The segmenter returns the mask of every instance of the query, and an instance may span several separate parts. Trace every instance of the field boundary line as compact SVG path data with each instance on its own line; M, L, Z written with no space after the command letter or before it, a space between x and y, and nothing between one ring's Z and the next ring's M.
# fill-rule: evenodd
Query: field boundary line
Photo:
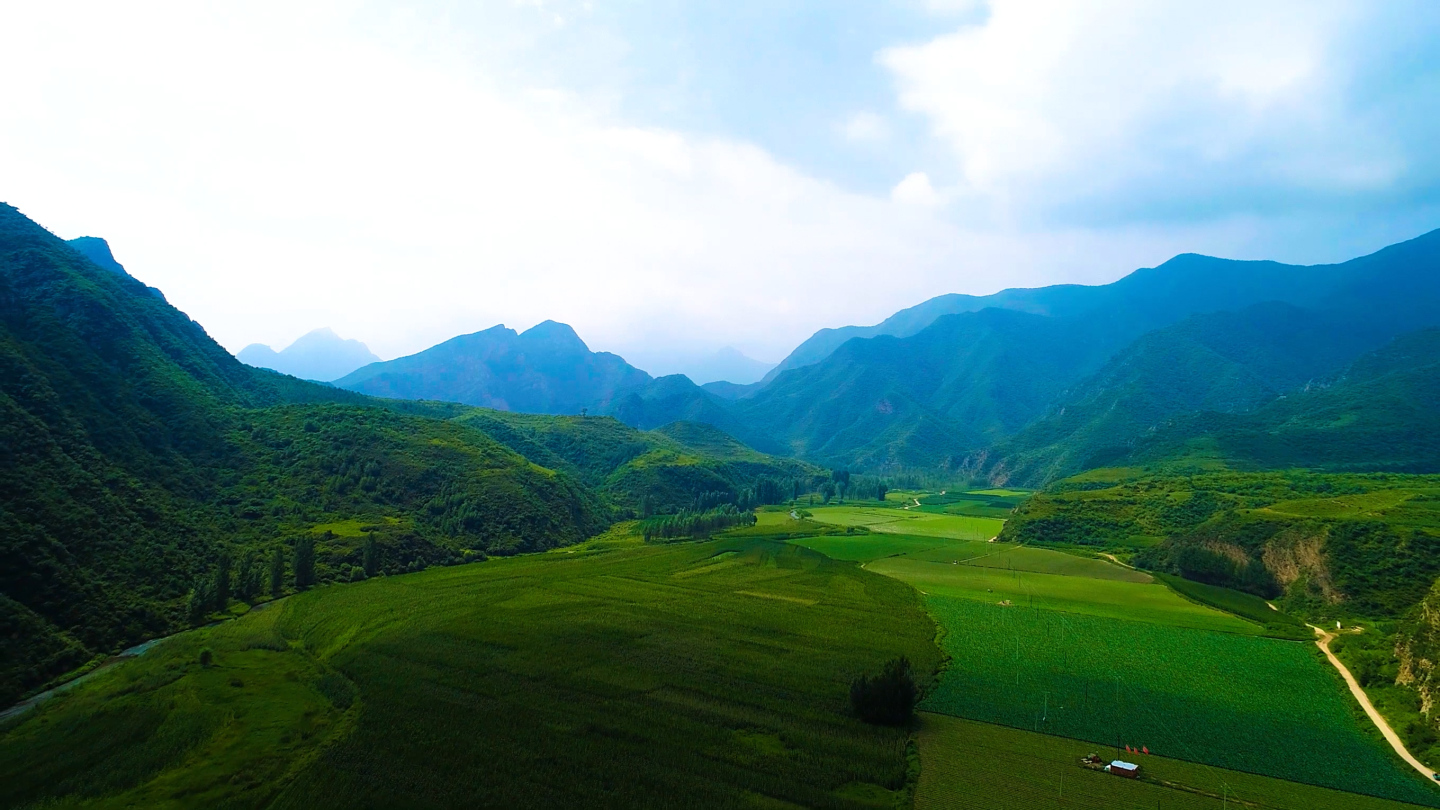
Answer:
M1365 712L1397 754L1408 764L1424 776L1427 782L1436 783L1436 771L1427 767L1410 753L1400 738L1375 707L1351 673L1330 649L1329 644L1338 636L1312 624L1310 625L1319 637L1315 643L1342 676L1352 694L1361 705Z

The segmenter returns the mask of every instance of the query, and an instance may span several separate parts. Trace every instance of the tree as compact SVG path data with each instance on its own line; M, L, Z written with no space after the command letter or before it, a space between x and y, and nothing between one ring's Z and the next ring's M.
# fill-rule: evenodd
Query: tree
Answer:
M868 723L884 725L902 725L912 719L918 694L910 662L905 656L887 662L879 675L872 678L862 675L852 682L850 692L851 705L857 716Z
M877 500L884 502L888 490L887 486L883 483L877 483Z
M302 589L313 585L315 580L314 563L314 540L307 536L303 536L295 542L295 557L294 568L295 584L297 589Z
M272 597L279 597L283 591L285 570L285 555L283 547L277 547L273 552L270 565L270 590Z
M232 559L229 550L222 550L218 557L214 585L214 592L215 608L222 611L227 608L231 593L231 577Z
M835 494L835 485L832 481L827 481L822 485L821 490L822 502L828 504Z
M214 577L202 575L196 579L188 600L187 613L192 624L198 624L204 621L212 609L214 602Z
M379 562L379 552L378 545L372 532L367 534L363 549L363 569L364 573L367 578L372 577L378 572Z
M253 551L247 551L242 558L236 573L236 594L242 601L251 601L258 595L260 588L260 568L257 562Z

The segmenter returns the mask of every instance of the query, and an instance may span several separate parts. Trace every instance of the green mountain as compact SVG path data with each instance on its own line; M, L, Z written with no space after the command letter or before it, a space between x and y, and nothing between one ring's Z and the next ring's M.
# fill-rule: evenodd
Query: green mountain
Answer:
M826 475L823 470L807 463L762 454L709 424L676 421L652 431L640 431L611 417L553 417L473 408L453 420L476 428L540 465L567 473L601 492L614 502L636 511L674 512L691 507L698 493L723 493L732 500L764 479L784 483L785 492L791 491L790 482L801 481L806 491Z
M1127 454L1131 447L1178 417L1201 411L1230 414L1249 412L1286 394L1331 375L1365 351L1383 343L1389 329L1375 320L1349 320L1271 302L1236 312L1194 316L1173 326L1147 333L1111 358L1100 370L1065 392L1047 413L987 454L977 472L993 480L1033 486L1109 463Z
M620 509L646 496L645 480L669 482L661 493L672 508L718 488L731 497L765 477L814 473L793 461L771 461L711 435L704 450L663 434L644 434L605 419L623 437L558 452L559 440L515 450L481 430L501 423L463 406L381 400L243 365L208 337L202 328L133 277L99 266L10 207L0 205L0 704L100 654L186 626L217 607L195 599L229 566L235 588L256 589L259 571L278 551L286 562L284 588L291 588L301 544L314 543L314 581L322 583L460 562L473 556L539 550L578 541L605 528ZM531 435L563 435L561 420L532 416ZM606 483L627 465L647 471L630 485ZM673 468L703 471L691 492Z
M1169 462L1173 465L1219 463L1247 469L1302 467L1338 471L1440 472L1440 336L1440 330L1429 329L1403 335L1382 348L1359 359L1337 376L1277 399L1250 414L1237 415L1209 412L1183 415L1135 446L1124 458L1135 463Z
M786 371L820 362L850 339L884 336L907 337L921 332L943 316L996 308L1057 317L1080 316L1101 311L1135 320L1150 328L1180 319L1188 314L1239 308L1270 300L1312 304L1343 285L1350 274L1340 265L1305 267L1269 262L1237 261L1184 253L1155 268L1142 268L1111 284L1095 286L1055 285L1039 288L1012 288L987 296L945 294L898 312L879 324L867 327L850 326L818 330L765 376L767 383Z
M242 362L254 367L269 369L307 380L328 381L337 379L379 360L364 343L353 339L342 339L327 327L309 332L278 352L263 344L251 344L240 351L236 356Z
M774 436L792 454L834 466L860 467L909 466L945 469L958 467L964 456L1020 429L1043 410L1071 379L1101 363L1112 340L1095 333L1088 323L991 308L976 313L946 316L913 337L851 340L823 362L784 373L756 396L734 402L734 413L754 431Z
M1440 235L1438 231L1349 262L1311 267L1225 260L1187 254L1101 287L1062 286L1010 291L988 298L989 308L944 315L907 337L851 338L819 362L782 372L762 389L734 400L730 408L742 425L726 429L760 446L764 435L790 453L830 465L866 468L924 468L969 474L991 473L1025 482L1043 481L1090 465L1166 419L1205 408L1242 412L1328 371L1398 333L1440 323ZM1198 315L1239 312L1264 303L1289 306L1260 310L1235 320L1199 320L1171 331L1166 329ZM903 322L909 330L936 309L908 313ZM981 299L948 299L956 306L981 306Z
M335 381L335 386L376 396L404 399L432 399L528 413L577 414L583 409L600 410L624 393L649 383L650 376L612 353L591 352L571 327L548 320L520 334L503 326L457 337L413 355L370 365Z
M702 421L733 432L765 450L773 446L765 435L748 430L746 425L732 416L721 398L710 394L681 374L655 378L610 352L592 352L569 325L548 320L522 333L500 326L450 340L414 355L370 365L335 381L335 386L375 396L400 399L448 401L514 412L548 414L609 414L634 427L648 429L681 420Z

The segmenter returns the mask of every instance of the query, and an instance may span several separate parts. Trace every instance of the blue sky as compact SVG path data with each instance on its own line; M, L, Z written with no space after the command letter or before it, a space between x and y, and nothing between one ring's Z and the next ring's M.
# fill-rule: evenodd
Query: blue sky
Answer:
M772 362L820 327L872 322L933 295L1062 282L1102 283L1184 251L1307 263L1340 260L1440 227L1440 5L1426 2L1177 2L1027 0L899 2L573 2L391 3L327 0L303 3L9 4L0 14L0 70L17 80L0 89L0 196L63 236L103 235L134 274L161 289L232 351L254 341L278 346L325 325L389 358L501 322L520 329L550 317L573 324L592 347L616 351L653 371L672 371L727 344Z

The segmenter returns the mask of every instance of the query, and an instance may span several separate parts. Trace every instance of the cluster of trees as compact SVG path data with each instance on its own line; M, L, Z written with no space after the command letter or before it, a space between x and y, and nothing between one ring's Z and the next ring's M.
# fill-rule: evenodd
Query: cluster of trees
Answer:
M237 566L230 551L224 549L216 556L214 569L196 578L188 599L187 613L190 623L201 623L211 612L226 610L232 598L251 603L263 595L268 573L268 593L275 598L285 593L288 554L283 546L277 546L269 556L268 566L255 550L245 551ZM297 590L313 586L316 582L314 539L303 535L295 541L293 552L293 585ZM367 541L367 550L374 545L373 537Z
M833 499L846 500L862 499L883 501L890 487L886 479L869 476L853 476L848 470L834 470L829 479L822 482L817 490L822 502L827 504Z
M716 532L735 527L754 525L757 519L753 512L740 510L735 505L727 503L713 509L702 512L684 511L676 515L660 516L643 521L640 526L645 541L708 537Z
M888 661L878 675L872 676L861 675L852 682L850 690L851 706L856 715L868 723L883 725L903 725L912 719L919 693L910 663L905 656Z

